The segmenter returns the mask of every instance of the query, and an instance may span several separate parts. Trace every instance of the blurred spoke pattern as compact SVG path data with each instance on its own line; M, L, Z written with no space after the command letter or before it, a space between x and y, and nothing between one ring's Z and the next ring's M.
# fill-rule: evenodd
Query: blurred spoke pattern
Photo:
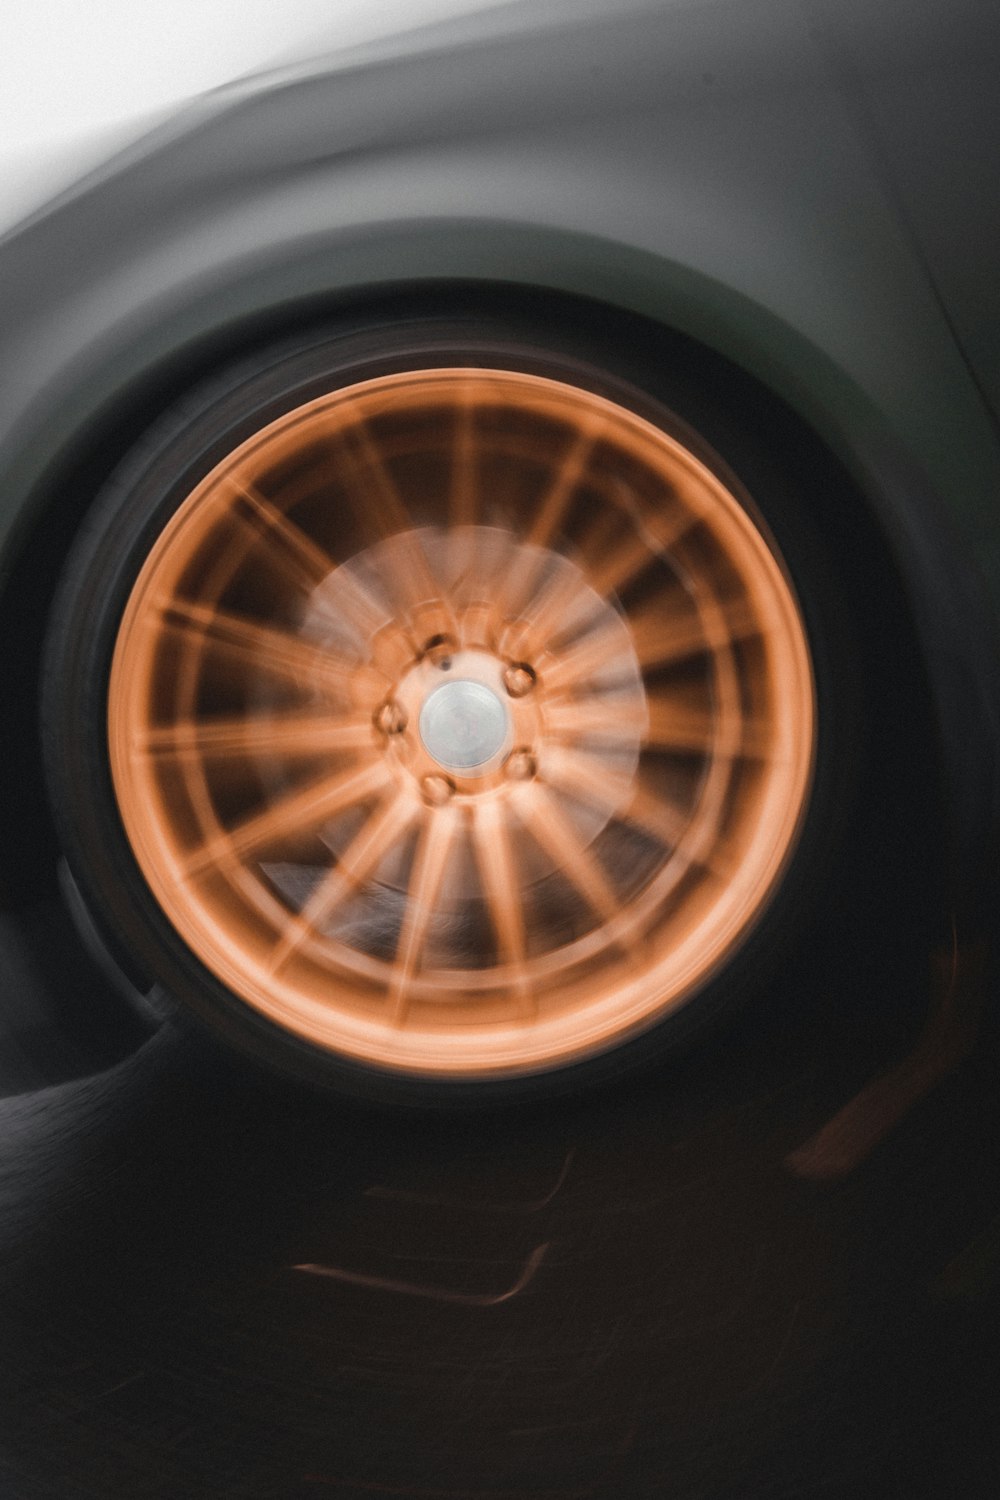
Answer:
M325 774L319 781L279 797L258 813L237 823L206 843L185 863L184 874L194 877L218 865L234 866L269 845L314 829L337 813L357 804L385 785L387 777L384 767L377 762L336 775Z
M304 685L314 680L326 681L334 685L348 681L352 671L351 663L339 660L331 651L319 649L292 632L186 600L177 600L163 605L163 623L166 631L186 636L195 649L201 644L210 651L227 656L231 664L257 673L280 676L297 685Z
M473 826L481 877L500 958L514 973L514 990L523 1002L531 993L525 970L524 890L518 873L510 826L502 808L496 802L488 801L475 808Z
M233 519L273 546L268 555L273 564L290 574L293 584L298 585L307 595L337 566L332 556L320 547L285 514L268 500L250 483L234 483L234 495L231 513Z
M556 868L575 886L599 917L610 923L617 917L620 904L604 870L592 849L561 810L553 795L538 784L517 798L518 814L531 835L550 857Z
M300 911L287 925L271 957L270 965L272 973L280 969L307 938L319 936L340 903L365 884L382 859L400 840L414 819L417 806L404 797L391 796L387 802L365 823L322 878Z
M236 716L198 719L149 730L140 738L137 748L149 754L194 761L213 756L237 759L278 754L287 758L317 759L339 750L363 750L372 741L372 725L369 719L339 719L311 711L276 714L254 718Z
M407 903L397 952L391 992L394 1020L397 1025L403 1022L412 979L421 958L429 929L435 915L439 893L446 874L449 856L457 832L458 808L451 806L425 816L422 827L413 872L407 893Z
M597 437L597 429L588 425L576 437L569 451L560 464L548 490L539 503L525 539L529 546L546 548L563 532L565 519L583 477Z
M476 1076L558 1065L641 1027L688 995L760 916L793 843L809 790L814 730L811 670L802 622L781 564L744 505L671 433L573 384L509 371L442 368L387 376L310 401L264 429L211 472L168 522L135 583L115 650L108 715L112 770L124 822L144 875L174 926L200 960L269 1021L363 1062L420 1072Z

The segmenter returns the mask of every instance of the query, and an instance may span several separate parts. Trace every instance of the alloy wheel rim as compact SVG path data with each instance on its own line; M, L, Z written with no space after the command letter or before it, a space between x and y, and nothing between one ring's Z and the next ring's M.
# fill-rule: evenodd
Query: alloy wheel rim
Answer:
M544 376L499 369L438 368L378 376L303 403L238 445L180 504L154 543L130 592L114 647L107 704L112 783L127 838L156 901L195 957L250 1008L307 1042L366 1064L434 1076L473 1077L545 1070L605 1049L643 1030L698 992L755 928L795 847L808 801L816 739L814 688L805 626L785 566L751 503L701 459L683 437L588 389Z

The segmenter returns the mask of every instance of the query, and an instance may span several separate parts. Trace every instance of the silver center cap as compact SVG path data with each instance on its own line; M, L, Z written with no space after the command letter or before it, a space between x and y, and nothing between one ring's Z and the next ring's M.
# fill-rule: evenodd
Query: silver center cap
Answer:
M505 745L509 730L508 714L500 698L483 684L473 680L461 679L448 682L437 688L426 698L419 715L419 730L424 747L437 762L450 769L470 772L491 762Z

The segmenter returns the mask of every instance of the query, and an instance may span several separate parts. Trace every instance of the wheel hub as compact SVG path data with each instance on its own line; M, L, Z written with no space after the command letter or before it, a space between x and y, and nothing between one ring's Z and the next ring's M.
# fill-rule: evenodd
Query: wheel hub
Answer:
M511 732L510 717L499 697L482 683L465 677L445 683L433 690L425 700L419 716L419 731L425 749L443 767L473 776L488 766L509 743Z

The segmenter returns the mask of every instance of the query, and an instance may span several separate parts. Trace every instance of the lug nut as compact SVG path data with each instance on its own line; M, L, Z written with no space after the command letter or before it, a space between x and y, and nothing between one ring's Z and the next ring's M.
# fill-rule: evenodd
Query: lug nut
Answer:
M456 642L448 635L439 634L432 637L425 644L421 653L421 658L430 662L442 670L448 670L451 665L451 659L456 649Z
M509 695L514 698L522 698L531 692L535 685L536 677L534 670L528 665L524 663L511 663L505 669L503 675L504 685Z
M537 771L537 762L533 753L524 747L512 751L507 760L504 768L508 778L521 781L533 778Z
M394 700L388 700L377 711L375 717L376 727L384 734L388 736L400 734L405 730L407 723L407 713L401 704Z
M420 784L421 793L426 803L431 806L438 807L444 806L454 796L456 789L454 782L448 777L437 774L430 774L423 777Z

